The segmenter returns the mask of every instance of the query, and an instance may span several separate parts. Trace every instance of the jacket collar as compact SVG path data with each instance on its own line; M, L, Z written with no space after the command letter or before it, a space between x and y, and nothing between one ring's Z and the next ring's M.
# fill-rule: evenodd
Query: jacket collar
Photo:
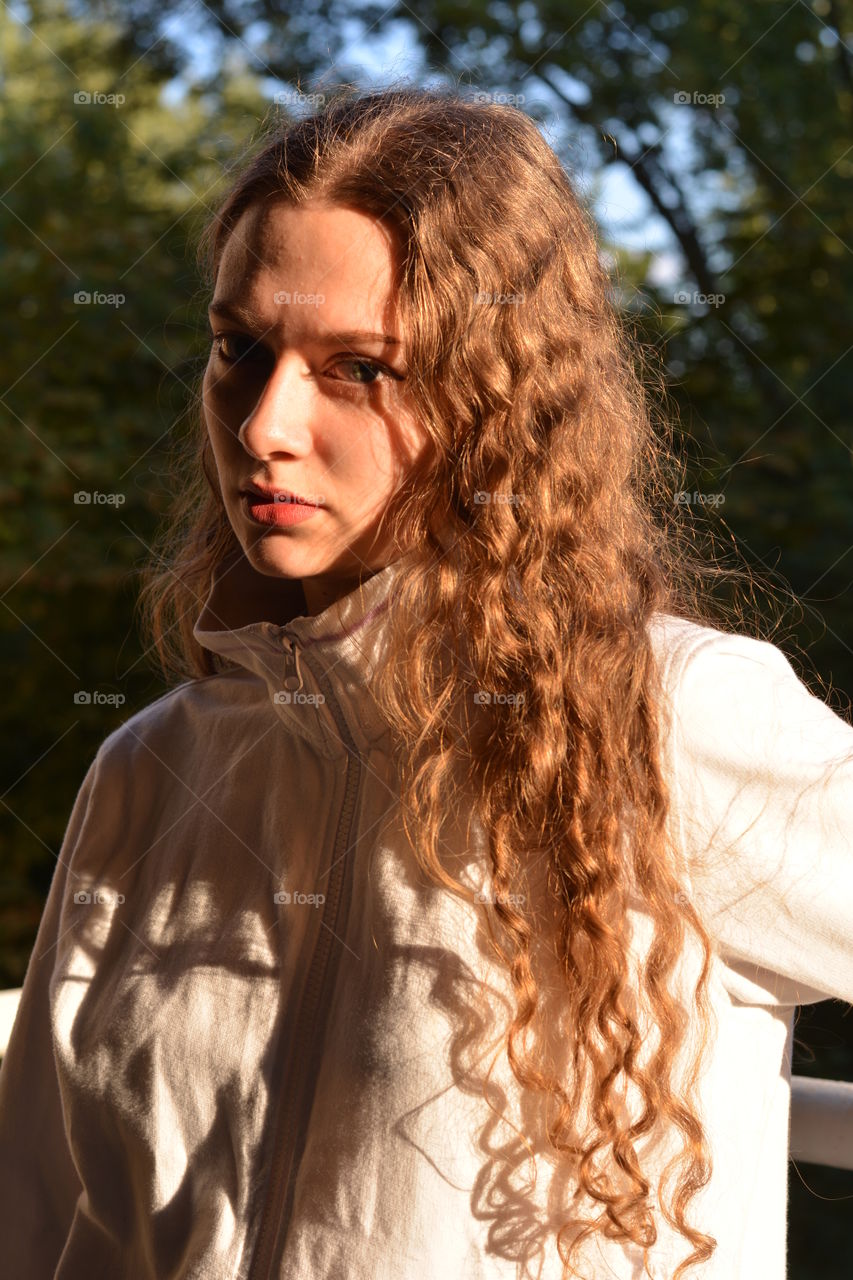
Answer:
M386 624L392 586L410 556L404 556L381 569L314 617L306 616L301 583L257 573L241 549L222 562L192 632L198 643L260 677L266 684L274 710L290 729L309 740L327 757L339 756L343 751L368 750L385 732L385 726L369 687L370 677L383 656L387 638Z

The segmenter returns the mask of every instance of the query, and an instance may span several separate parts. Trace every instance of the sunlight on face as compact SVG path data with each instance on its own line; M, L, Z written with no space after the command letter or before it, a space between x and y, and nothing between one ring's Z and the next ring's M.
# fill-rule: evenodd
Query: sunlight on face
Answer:
M301 579L309 613L316 614L400 553L375 541L376 529L386 504L427 442L405 399L405 338L396 319L394 280L397 260L392 236L379 220L350 208L313 203L295 209L279 201L252 205L238 220L224 248L209 314L213 340L202 391L204 414L228 518L251 566L262 574ZM284 491L277 502L246 491L253 486ZM308 511L310 518L281 523ZM289 500L287 494L306 501L307 507Z

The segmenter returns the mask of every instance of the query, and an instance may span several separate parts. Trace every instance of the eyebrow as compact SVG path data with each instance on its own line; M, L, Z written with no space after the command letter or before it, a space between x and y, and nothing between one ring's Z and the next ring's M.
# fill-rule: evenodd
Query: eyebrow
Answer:
M351 342L376 341L387 345L400 346L400 340L392 335L362 330L340 331L333 331L323 334L318 333L309 335L309 340L320 342ZM248 328L256 327L256 323L250 311L238 303L232 303L224 300L212 302L208 308L209 312L244 325Z

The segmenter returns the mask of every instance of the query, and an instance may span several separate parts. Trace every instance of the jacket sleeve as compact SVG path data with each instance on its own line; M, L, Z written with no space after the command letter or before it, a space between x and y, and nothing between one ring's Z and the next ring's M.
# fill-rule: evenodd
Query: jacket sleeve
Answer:
M74 853L91 813L97 762L97 756L81 785L69 819L24 980L21 995L7 1050L0 1066L0 1226L4 1274L43 1280L54 1276L82 1188L67 1141L62 1100L54 1057L50 984L63 920L69 920L65 898L74 893Z
M797 1005L834 997L853 1003L853 727L805 687L783 653L770 642L707 629L680 664L676 685L672 741L677 840L686 856L686 887L726 966L724 981L734 995L753 1004Z

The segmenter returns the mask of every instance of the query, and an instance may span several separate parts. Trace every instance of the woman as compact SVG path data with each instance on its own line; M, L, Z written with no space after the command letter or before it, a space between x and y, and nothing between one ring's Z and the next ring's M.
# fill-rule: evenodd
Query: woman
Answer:
M0 1081L1 1203L9 1271L15 1276L333 1280L683 1276L783 1278L791 1026L798 1003L853 996L853 729L807 690L771 642L716 627L685 529L661 512L665 455L600 263L592 227L555 156L524 113L442 91L339 92L317 115L275 131L238 176L202 240L210 285L211 348L190 464L171 526L142 594L151 641L182 682L106 738L80 787L47 902Z

